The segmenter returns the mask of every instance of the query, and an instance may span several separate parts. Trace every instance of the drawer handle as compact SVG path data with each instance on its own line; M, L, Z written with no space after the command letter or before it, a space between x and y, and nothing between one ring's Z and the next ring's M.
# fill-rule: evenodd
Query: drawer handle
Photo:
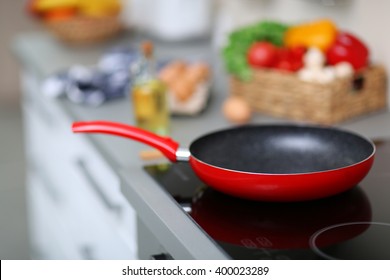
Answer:
M84 177L88 182L91 187L98 196L99 198L104 204L107 208L115 212L119 215L122 211L122 206L119 205L110 201L102 190L100 186L93 176L88 168L87 169L86 162L82 159L77 159L77 164L82 173Z
M172 256L166 253L161 253L159 254L155 254L150 256L150 260L173 260Z

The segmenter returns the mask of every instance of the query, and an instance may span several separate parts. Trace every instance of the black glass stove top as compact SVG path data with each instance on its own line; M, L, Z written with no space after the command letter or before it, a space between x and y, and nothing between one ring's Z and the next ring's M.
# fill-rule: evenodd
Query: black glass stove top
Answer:
M145 170L167 191L199 226L233 259L390 259L390 141L375 141L377 149L374 165L369 174L360 185L347 192L328 198L306 202L280 203L251 201L232 197L213 190L200 181L187 163L170 164L146 166Z

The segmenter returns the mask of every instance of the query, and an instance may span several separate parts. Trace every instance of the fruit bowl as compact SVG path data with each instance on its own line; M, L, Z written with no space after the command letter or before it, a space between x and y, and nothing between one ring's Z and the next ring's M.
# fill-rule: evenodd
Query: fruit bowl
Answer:
M99 17L99 18L79 16L74 18L62 21L53 21L45 23L48 29L58 38L68 43L84 44L89 43L93 43L105 40L116 35L121 31L123 27L120 21L117 17Z
M82 0L30 0L27 7L29 14L35 17L41 22L58 38L68 43L92 43L102 41L119 33L123 28L119 15L122 8L120 0L98 0L94 1Z

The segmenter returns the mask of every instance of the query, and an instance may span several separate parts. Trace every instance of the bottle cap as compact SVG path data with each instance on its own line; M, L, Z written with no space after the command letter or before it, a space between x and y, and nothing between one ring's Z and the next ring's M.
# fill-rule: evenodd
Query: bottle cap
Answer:
M153 43L150 41L146 41L142 42L141 47L141 49L142 53L146 56L144 57L148 57L152 56L153 50Z

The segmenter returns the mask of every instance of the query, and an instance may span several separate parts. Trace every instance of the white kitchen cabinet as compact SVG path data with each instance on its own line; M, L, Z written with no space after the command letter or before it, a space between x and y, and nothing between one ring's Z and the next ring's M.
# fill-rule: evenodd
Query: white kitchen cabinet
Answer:
M58 100L49 99L41 95L39 88L39 77L34 77L33 72L25 72L22 76L23 98L23 111L24 115L26 150L28 167L27 186L27 191L30 239L33 254L32 258L55 259L137 259L136 215L134 210L123 196L120 190L120 181L115 169L107 163L87 136L71 134L71 119L61 109L58 105Z
M50 185L36 173L30 172L27 176L29 184L27 189L28 203L28 216L30 223L30 228L31 250L35 258L46 259L78 259L82 258L82 252L78 250L76 245L71 238L64 218L58 206L60 203L52 186Z

